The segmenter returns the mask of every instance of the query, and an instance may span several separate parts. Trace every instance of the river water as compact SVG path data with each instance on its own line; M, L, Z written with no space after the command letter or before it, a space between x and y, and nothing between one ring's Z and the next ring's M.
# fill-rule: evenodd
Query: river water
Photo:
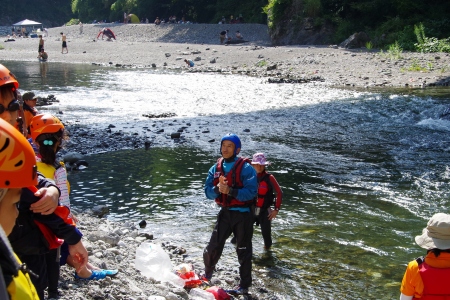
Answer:
M319 84L275 85L266 83L263 79L233 75L199 74L141 69L121 69L81 65L4 62L19 78L22 90L32 90L43 96L54 94L61 103L47 109L53 113L63 111L62 120L93 127L114 124L143 135L156 142L149 150L140 149L88 155L89 169L68 174L72 189L72 204L79 209L86 209L99 204L109 205L111 212L109 218L115 220L147 220L149 231L160 237L170 238L186 248L192 257L199 258L210 236L217 209L204 195L202 187L208 170L219 155L219 139L226 133L235 131L243 140L242 154L247 157L258 151L264 151L272 163L269 169L276 177L284 192L282 209L273 224L274 245L271 252L264 251L260 231L256 228L254 239L254 271L269 289L288 299L393 299L399 297L399 287L407 262L424 253L414 242L414 236L420 234L430 216L438 212L448 212L450 188L450 121L439 119L439 115L450 103L450 96L447 89L416 91L352 91L332 88ZM174 113L169 122L184 125L185 142L177 144L151 130L156 121L142 115ZM223 254L235 258L232 245L227 245Z

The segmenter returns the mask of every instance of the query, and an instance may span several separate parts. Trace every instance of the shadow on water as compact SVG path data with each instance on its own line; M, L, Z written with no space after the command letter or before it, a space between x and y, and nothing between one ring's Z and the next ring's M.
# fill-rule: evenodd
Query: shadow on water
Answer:
M382 298L391 299L398 298L401 279L407 262L424 253L414 243L414 236L420 233L430 215L449 208L450 159L449 122L438 117L450 103L442 89L430 96L421 93L391 92L386 94L348 91L344 96L328 101L325 89L318 86L313 89L318 92L307 95L315 100L308 102L302 98L308 90L298 86L272 86L257 95L259 101L268 101L266 109L219 115L215 113L179 117L175 120L139 120L134 123L136 131L154 139L166 139L153 132L160 127L173 128L190 123L183 133L186 143L178 145L104 153L87 157L90 167L82 171L70 173L72 205L81 210L100 204L110 206L110 219L139 221L145 217L155 236L170 237L188 249L191 256L199 258L211 232L217 209L202 193L207 171L218 156L218 139L225 129L239 133L243 142L243 156L249 156L257 151L266 152L273 163L270 168L285 192L280 216L273 222L274 244L270 252L263 250L260 230L254 229L254 270L270 289L289 299L305 298L352 299ZM110 77L112 71L85 66L69 68L70 87L62 85L68 80L59 78L54 87L74 94L80 86L93 87L92 76L99 89L119 84ZM276 88L278 97L273 105L263 96ZM230 86L237 84L236 78L223 76L219 80ZM22 86L36 90L38 84L31 78ZM224 254L234 258L234 249L228 244ZM281 106L292 98L299 104ZM172 105L169 99L164 99L166 107ZM144 131L144 127L151 128L155 124L153 131ZM21 76L26 77L26 72L19 68ZM54 74L65 73L63 67ZM46 93L52 89L40 86Z

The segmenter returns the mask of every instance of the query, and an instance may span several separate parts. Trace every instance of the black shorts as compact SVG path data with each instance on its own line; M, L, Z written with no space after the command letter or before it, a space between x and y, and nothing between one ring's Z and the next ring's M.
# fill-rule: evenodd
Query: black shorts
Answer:
M39 45L38 49L38 53L40 53L43 47L43 45Z
M63 41L62 44L62 48L67 48L67 44L66 41Z

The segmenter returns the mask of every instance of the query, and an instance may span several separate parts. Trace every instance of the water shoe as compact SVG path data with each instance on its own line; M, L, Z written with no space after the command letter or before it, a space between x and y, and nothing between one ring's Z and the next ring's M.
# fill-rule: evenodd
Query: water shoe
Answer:
M87 278L83 278L79 276L78 275L75 271L74 276L76 279L91 280L96 280L103 279L107 276L115 276L118 272L118 270L94 270L90 271L92 272L91 276Z

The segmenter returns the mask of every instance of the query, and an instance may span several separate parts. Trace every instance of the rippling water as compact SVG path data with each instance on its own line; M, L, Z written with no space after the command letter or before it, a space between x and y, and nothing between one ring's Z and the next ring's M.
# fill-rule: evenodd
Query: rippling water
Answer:
M437 212L448 212L450 185L450 121L438 119L439 115L450 103L448 89L426 90L433 96L428 96L422 91L391 91L387 93L333 89L322 85L269 85L262 79L230 75L172 73L159 70L120 70L81 65L17 63L5 62L20 77L21 88L44 95L53 94L61 101L50 112L64 111L63 120L94 126L113 123L120 127L142 133L151 139L165 139L151 130L152 126L184 126L186 143L169 147L154 147L147 151L140 149L93 155L86 158L90 164L88 169L70 174L73 206L85 209L101 203L111 207L110 219L139 221L144 218L150 223L149 230L157 236L174 238L185 245L193 257L199 258L211 232L217 210L203 195L203 183L208 169L219 155L218 139L226 132L237 132L243 141L243 154L248 157L257 151L264 151L273 163L270 169L276 176L284 191L284 201L279 216L273 223L275 243L271 252L263 252L259 229L254 236L254 269L264 280L267 287L290 299L353 299L398 298L401 279L407 262L424 252L414 243L414 236L419 234L431 215ZM168 112L177 114L169 120L150 120L142 114L159 114ZM232 246L227 245L225 255L234 256Z

